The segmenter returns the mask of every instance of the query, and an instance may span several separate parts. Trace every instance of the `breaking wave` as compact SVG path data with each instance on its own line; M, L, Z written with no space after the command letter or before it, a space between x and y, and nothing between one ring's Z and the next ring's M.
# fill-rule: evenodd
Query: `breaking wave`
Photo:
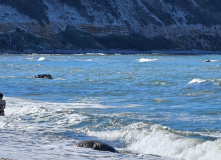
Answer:
M161 125L155 124L135 123L118 130L113 131L95 132L88 132L88 135L97 137L102 138L106 140L114 141L119 140L124 142L128 151L137 153L142 154L156 155L166 157L185 160L196 160L221 159L221 140L220 138L214 141L205 141L201 139L192 138L188 137L198 133L179 131L173 130L167 127Z
M150 62L158 60L156 59L152 59L146 58L142 58L137 61L142 62Z

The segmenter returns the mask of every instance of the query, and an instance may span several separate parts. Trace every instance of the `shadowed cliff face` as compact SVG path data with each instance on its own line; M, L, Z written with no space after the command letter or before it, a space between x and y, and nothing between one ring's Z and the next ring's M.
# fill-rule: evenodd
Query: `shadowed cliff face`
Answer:
M65 37L61 37L63 33L70 32L70 27L75 33L77 28L83 36L90 34L94 42L99 39L108 40L112 34L115 36L115 40L125 44L131 44L126 41L126 37L134 34L141 35L147 37L146 42L152 42L145 44L151 47L140 47L143 49L179 49L184 50L188 49L215 50L221 50L221 44L220 40L221 34L221 3L217 0L175 0L114 0L54 0L41 0L37 2L31 0L28 2L24 0L0 0L0 32L4 35L4 39L0 39L0 48L2 43L7 44L8 39L7 34L11 32L16 28L20 28L21 30L25 30L28 34L32 34L43 38L51 44L46 46L56 47L66 49L79 48L83 47L76 46L73 41L67 44ZM109 49L105 46L112 46L112 48L122 49L126 47L103 44L99 42L91 48ZM160 39L162 43L169 44L170 48L163 46L153 45ZM84 46L84 48L90 48L92 45ZM40 48L48 49L41 46ZM133 49L140 49L138 47ZM67 31L67 25L69 29Z

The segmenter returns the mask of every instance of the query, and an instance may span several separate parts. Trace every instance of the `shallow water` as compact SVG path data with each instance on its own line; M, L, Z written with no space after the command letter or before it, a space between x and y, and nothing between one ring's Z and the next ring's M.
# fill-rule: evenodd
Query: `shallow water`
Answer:
M0 91L4 93L4 98L7 102L6 116L0 118L1 145L1 157L21 159L126 159L178 159L199 160L206 159L215 160L221 159L221 98L221 55L200 55L196 56L184 55L177 56L157 54L149 55L107 55L103 54L53 55L32 55L0 55ZM99 152L94 150L74 147L77 142L88 139L100 140L115 147L120 153ZM38 74L51 74L54 79L38 79L32 78ZM203 61L210 59L210 64Z

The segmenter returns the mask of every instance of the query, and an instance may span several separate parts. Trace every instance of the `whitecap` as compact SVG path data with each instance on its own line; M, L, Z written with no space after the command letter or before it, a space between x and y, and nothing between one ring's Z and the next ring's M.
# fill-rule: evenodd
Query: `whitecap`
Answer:
M135 142L131 144L128 148L129 150L137 152L143 154L155 154L161 156L173 158L178 159L190 160L195 159L199 159L203 160L210 159L220 159L221 157L221 150L219 147L219 145L221 141L220 139L215 141L205 141L198 139L185 137L174 133L163 130L159 128L157 129L156 127L156 130L153 130L149 133Z
M89 62L93 61L93 59L92 59L88 59L84 61Z
M44 57L41 57L37 60L39 61L43 61L48 60L48 59Z
M202 61L205 62L217 62L219 60L204 60L206 61Z
M0 76L0 78L15 78L17 76Z
M97 55L103 56L107 55L104 53L97 53Z
M206 80L198 78L192 80L187 84L197 84L205 82Z
M153 99L153 101L158 102L156 103L169 102L169 100L167 99Z
M158 60L156 59L152 59L146 58L142 58L137 61L142 62L150 62Z
M94 53L86 53L86 55L97 55Z
M218 60L211 60L211 62L218 62Z
M34 60L34 58L25 58L28 60Z
M74 107L75 109L78 105L79 104L71 103L58 103L44 102L25 99L13 98L5 97L5 98L7 102L7 106L5 110L6 118L7 118L5 124L8 124L8 127L13 128L21 128L25 130L33 129L36 130L43 128L44 128L44 130L50 129L51 125L56 124L57 124L56 127L58 127L62 128L65 124L68 126L70 125L67 123L79 123L84 119L88 117L78 114L74 113ZM4 127L5 125L0 123L0 127ZM41 121L48 122L43 124L38 122L43 122ZM63 126L59 126L58 124L63 125ZM11 120L9 121L7 123L7 120ZM34 122L35 123L30 123L30 122Z
M157 124L149 124L139 122L141 123L134 123L124 127L120 130L98 131L91 131L87 132L88 135L98 137L110 141L117 141L119 140L124 142L127 146L127 150L135 153L147 155L157 155L163 157L168 157L176 159L190 160L195 159L200 159L204 160L209 159L221 159L221 151L220 147L221 139L218 139L214 141L205 141L201 139L187 137L187 135L191 136L197 134L192 132L178 131L172 129L168 127Z
M64 81L68 79L64 78L56 78L53 80L60 80Z
M86 53L86 55L92 55L105 56L107 54L103 53Z

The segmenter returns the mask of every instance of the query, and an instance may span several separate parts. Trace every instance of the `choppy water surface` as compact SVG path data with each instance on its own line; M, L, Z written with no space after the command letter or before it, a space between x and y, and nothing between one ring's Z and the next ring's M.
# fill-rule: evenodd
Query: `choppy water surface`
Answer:
M0 156L9 158L24 159L105 159L176 159L201 160L205 159L216 160L221 159L221 71L221 55L178 56L170 55L115 55L95 54L73 55L33 55L0 55L0 91L4 93L7 102L6 117L0 117L0 134L1 152ZM73 147L78 141L85 140L100 140L115 147L120 153L99 152L93 150ZM38 79L32 78L38 74L51 74L54 79ZM203 61L208 59L212 61L209 63Z

